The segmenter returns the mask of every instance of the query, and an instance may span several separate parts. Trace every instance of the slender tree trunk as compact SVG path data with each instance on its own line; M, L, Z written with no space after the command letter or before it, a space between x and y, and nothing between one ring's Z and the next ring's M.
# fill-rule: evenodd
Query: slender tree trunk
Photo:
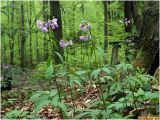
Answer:
M139 46L140 51L139 51L135 61L134 62L135 65L139 67L146 68L144 69L148 70L150 65L154 58L156 52L159 47L159 15L159 2L157 1L146 1L145 9L143 17L143 23L142 28L140 32L139 41L138 48Z
M9 37L9 51L11 53L11 34L9 32L8 37ZM7 22L9 27L10 26L10 15L9 14L7 15ZM7 1L7 6L11 5L9 4L11 2ZM8 54L7 54L7 58L9 58L10 59L10 53L8 57ZM7 60L4 62L7 63L10 62L10 60L9 61ZM10 12L10 10L8 12ZM6 53L7 53L7 52Z
M30 55L30 63L31 67L33 63L32 61L33 57L32 59L32 30L31 25L32 19L31 21L32 15L32 2L30 0L30 12L29 16L30 14L29 24L30 32L29 41Z
M20 63L22 68L26 67L25 66L25 56L24 52L25 52L24 46L25 42L24 29L24 12L23 3L21 6L21 19L20 17L21 21L21 26L20 39Z
M12 3L12 7L13 5L11 16L11 27L13 31L12 34L10 32L10 64L13 65L14 53L14 38L15 34L14 29L14 9L15 5L14 7L15 4L13 0Z
M59 1L50 1L50 19L54 19L53 18L54 15L58 20L58 25L59 27L58 28L54 30L54 35L55 39L52 40L57 41L55 43L57 47L56 49L54 46L55 51L57 51L63 56L64 51L63 50L61 47L60 49L59 42L63 37L62 36L62 25L61 16L60 5ZM54 60L56 64L57 64L61 62L59 57L54 53L54 50L53 52L54 56Z
M44 60L47 60L48 58L48 43L46 34L45 33L43 40L44 38L43 44L44 48L44 52L43 56ZM48 6L48 1L43 1L43 10L44 8L43 14L43 18L46 23L48 20L49 15L48 17L48 11L46 9Z
M84 13L84 5L83 1L82 1L80 9L81 9L82 16Z
M108 20L111 21L111 14L110 10L106 11L108 12ZM108 7L110 5L110 1L108 1Z
M36 61L39 62L40 60L39 50L39 46L38 42L37 31L36 33L35 43L36 53Z
M105 65L107 62L107 56L108 52L107 54L108 44L108 37L107 39L108 33L108 26L107 25L108 21L107 14L108 14L107 5L108 4L107 1L103 1L104 9L104 53L105 51L104 60Z

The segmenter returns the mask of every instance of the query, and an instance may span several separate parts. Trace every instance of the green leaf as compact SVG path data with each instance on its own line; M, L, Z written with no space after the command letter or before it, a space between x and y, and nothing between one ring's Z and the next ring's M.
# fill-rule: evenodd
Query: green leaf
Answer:
M84 117L88 116L92 113L90 112L83 112L79 114L74 117L74 119L80 119Z
M55 52L58 56L60 59L63 65L64 62L63 57L59 52Z
M67 111L67 106L63 103L58 102L57 107L61 108L61 109L66 115Z
M30 100L34 102L38 100L39 98L43 93L38 93L34 94L33 96L31 96Z
M51 97L55 97L53 96L57 95L58 91L56 90L52 90L49 95Z
M139 87L138 94L139 95L143 96L144 94L144 90L143 90L140 88Z
M115 83L111 85L110 90L110 92L115 91L119 91L123 88L122 87L120 82L115 82Z
M105 83L105 81L104 77L101 77L100 80L101 83Z
M74 72L78 75L82 75L87 73L87 71L85 70L82 70Z
M96 119L101 112L101 110L95 109L93 110L91 110L91 115L92 119Z
M102 76L108 80L115 80L110 76Z
M108 74L111 74L111 72L109 68L105 67L101 69Z
M102 117L102 119L109 119L112 112L112 110L109 109L109 110L104 111L106 110L101 111Z
M42 100L44 101L40 101L39 103L35 108L35 112L37 112L41 109L43 108L41 107L45 107L44 106L49 104L51 101L49 100Z
M47 78L51 78L54 72L54 70L52 69L54 69L52 64L49 64L51 65L47 68L46 75Z
M7 112L5 116L3 117L6 118L11 118L9 119L13 118L17 118L19 116L21 116L19 115L23 112L19 110L12 110L8 112Z
M82 85L80 81L78 80L70 80L70 82L71 84L69 85L73 86L75 82L78 86L82 87Z
M98 78L98 76L101 70L99 69L95 70L91 73L91 78L95 78L94 79Z
M115 108L113 109L119 110L123 108L124 108L124 104L120 102L116 102L107 106L108 109Z

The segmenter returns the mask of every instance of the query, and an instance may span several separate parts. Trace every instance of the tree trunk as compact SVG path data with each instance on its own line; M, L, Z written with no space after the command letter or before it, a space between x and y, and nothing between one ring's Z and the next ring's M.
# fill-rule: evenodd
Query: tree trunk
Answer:
M53 42L54 40L56 45L54 45L54 47L55 51L53 51L54 59L54 62L57 64L61 62L59 57L54 53L56 51L58 52L63 56L64 51L63 50L61 47L60 49L59 42L63 37L62 36L62 25L61 16L60 5L59 1L50 1L50 19L53 19L53 16L57 18L58 20L58 25L59 27L58 28L54 30L54 37Z
M108 20L111 21L111 12L112 11L108 10ZM108 1L108 7L110 5L110 1Z
M131 8L132 16L134 20L134 23L136 27L137 32L139 32L141 29L142 23L142 19L140 15L139 16L138 11L137 4L140 2L135 1L131 1Z
M48 59L48 42L46 34L47 35L45 32L44 38L42 39L44 39L43 43L44 49L43 59L46 60ZM48 1L43 1L43 11L44 9L43 14L43 18L46 23L48 20L48 11L46 9L48 6Z
M137 56L135 61L134 62L135 65L139 67L142 67L146 69L146 72L149 69L150 65L152 62L154 58L156 52L159 48L159 5L158 7L159 3L158 1L146 1L145 9L143 17L143 23L141 31L140 30L139 42L138 46L140 50Z
M39 46L38 42L37 31L36 33L35 43L36 53L36 61L39 62L40 60L39 50Z
M127 20L131 20L132 16L131 7L131 1L124 1L124 14L126 19L127 17ZM131 22L126 25L125 23L125 31L128 32L132 32L132 27Z
M32 12L32 2L30 0L30 15L29 13L30 17L29 22L30 33L28 34L30 34L29 38L29 42L30 52L30 63L31 67L33 63L32 62L32 30L31 32L32 28L31 24Z
M107 16L108 12L107 7L107 1L103 1L104 9L104 54L105 52L104 59L104 63L107 64L107 56L108 52L107 54L108 44L108 37L107 39L108 33L108 25L107 27L108 20Z
M13 65L14 53L14 38L15 34L14 29L14 9L15 5L14 7L15 4L13 0L12 2L12 7L13 5L11 16L11 26L13 33L12 31L12 35L10 32L10 64Z
M22 68L26 67L25 66L25 60L24 51L25 53L24 49L25 51L24 46L25 42L24 29L24 12L23 3L21 6L21 19L20 17L21 21L21 25L20 38L20 63Z

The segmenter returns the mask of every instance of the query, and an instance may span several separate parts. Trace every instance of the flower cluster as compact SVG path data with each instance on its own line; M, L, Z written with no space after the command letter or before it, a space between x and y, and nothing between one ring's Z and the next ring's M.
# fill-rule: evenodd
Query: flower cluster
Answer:
M59 44L61 48L65 48L65 47L73 45L72 40L69 41L65 43L64 40L61 39L59 43Z
M83 32L84 31L91 28L90 24L86 23L88 22L83 21L81 25L80 23L80 28Z
M124 21L125 26L128 26L131 22L132 21L127 18L125 18Z
M91 25L84 21L80 24L80 28L82 31L86 31L89 30L90 32ZM86 41L90 39L91 39L91 35L83 36L85 35L79 37L80 41Z
M54 18L47 23L45 23L39 20L37 20L37 27L43 32L48 32L48 28L51 27L53 29L59 28L58 27L57 21L59 21L57 19L53 17Z

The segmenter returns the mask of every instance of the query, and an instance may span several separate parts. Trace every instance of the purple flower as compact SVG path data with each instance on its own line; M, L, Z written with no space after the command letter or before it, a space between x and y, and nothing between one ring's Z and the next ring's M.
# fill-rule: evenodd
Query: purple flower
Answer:
M84 31L87 30L87 26L86 25L82 23L81 25L80 23L80 29Z
M59 43L60 47L64 48L65 47L65 43L64 40L61 39Z
M56 18L54 18L48 22L49 26L53 29L59 28L58 27L57 21L58 21Z
M86 36L81 36L78 38L82 41L87 41L88 39L88 37Z
M41 29L43 26L43 22L39 20L37 20L37 27Z
M82 24L80 24L80 29L84 31L91 28L91 25L85 22L82 22Z
M41 22L43 21L37 20L37 26L40 30L44 32L48 32L48 24L46 23Z

